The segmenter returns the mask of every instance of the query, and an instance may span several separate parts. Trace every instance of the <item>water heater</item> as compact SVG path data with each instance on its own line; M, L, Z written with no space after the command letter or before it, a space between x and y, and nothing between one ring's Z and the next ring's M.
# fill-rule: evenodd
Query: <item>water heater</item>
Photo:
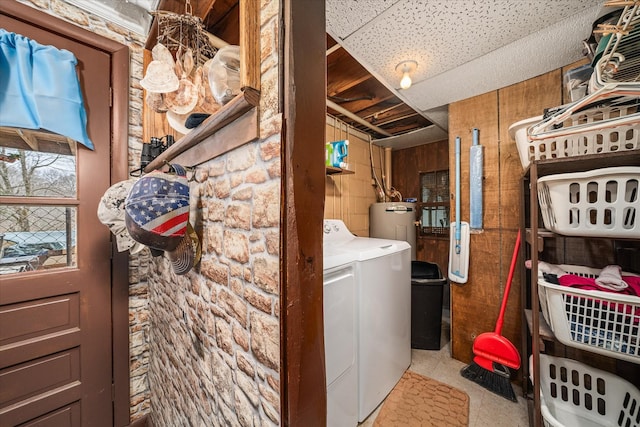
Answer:
M411 259L416 260L416 204L405 202L385 202L383 203L375 203L370 206L369 213L370 217L369 234L370 237L407 241L411 246Z

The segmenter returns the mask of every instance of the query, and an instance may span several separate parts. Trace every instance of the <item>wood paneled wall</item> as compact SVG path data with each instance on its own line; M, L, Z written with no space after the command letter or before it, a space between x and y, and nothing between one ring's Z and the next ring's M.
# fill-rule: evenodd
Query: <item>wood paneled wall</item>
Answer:
M455 137L461 136L461 221L469 221L469 151L472 141L472 128L479 128L480 143L484 148L483 205L483 231L470 235L470 251L469 281L462 285L451 283L451 310L452 357L467 363L471 362L473 340L481 333L494 330L508 274L518 228L524 219L522 192L522 169L515 142L509 135L509 127L515 122L542 114L546 108L552 108L571 101L564 97L562 77L567 70L582 65L586 61L579 61L565 67L502 89L457 102L449 105L449 140L401 150L393 150L393 185L406 197L420 197L419 173L450 167L451 218L455 221ZM545 248L544 257L551 262L587 265L622 262L614 257L615 250L610 243L577 238L558 239L559 248L551 241ZM519 348L521 341L521 277L516 273L512 284L502 333ZM449 240L419 237L417 258L438 263L445 274L448 267ZM518 260L519 268L524 261L521 256Z
M414 147L392 151L392 185L402 194L404 198L413 197L420 201L421 190L419 177L419 173L449 169L449 140L435 142ZM448 258L449 242L448 237L425 237L417 235L416 240L416 260L427 261L436 263L445 276L448 266Z
M521 197L522 190L521 179L523 172L515 143L509 136L508 129L511 124L524 119L542 114L545 108L555 107L562 104L562 74L560 69L502 89L451 104L449 108L449 162L453 178L455 169L454 144L456 136L461 136L461 220L469 220L469 151L472 141L472 128L479 128L480 144L484 146L484 173L483 188L484 206L483 231L471 235L469 249L470 258L469 279L466 284L453 286L451 290L452 306L451 320L453 357L467 363L472 359L472 341L481 333L494 330L508 274L517 232L522 220ZM518 347L521 341L521 322L520 279L518 275L513 280L502 333ZM454 195L455 179L450 179L451 194Z
M447 169L449 166L449 144L448 139L436 142L409 148L396 150L392 150L392 183L395 188L402 193L404 198L410 197L414 197L419 200L421 192L419 178L420 173Z

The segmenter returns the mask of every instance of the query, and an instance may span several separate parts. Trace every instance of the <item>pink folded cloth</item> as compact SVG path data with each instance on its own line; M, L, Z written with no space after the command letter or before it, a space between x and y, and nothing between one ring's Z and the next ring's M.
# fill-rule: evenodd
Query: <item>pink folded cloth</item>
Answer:
M617 265L609 265L602 269L599 276L594 280L599 287L615 291L620 291L627 288L628 284L622 279L621 272L621 267Z
M628 286L618 291L605 287L597 286L596 279L579 276L571 274L567 274L557 279L558 283L563 286L585 290L593 290L640 297L640 277L636 276L622 276ZM631 321L635 324L640 324L640 306L633 304L629 304L621 302L608 302L595 300L607 307L610 303L613 309L621 313L632 315Z
M567 274L558 279L558 284L564 286L586 290L594 290L628 295L640 297L640 277L636 276L622 276L628 286L618 291L608 288L603 288L597 285L596 279L571 274Z

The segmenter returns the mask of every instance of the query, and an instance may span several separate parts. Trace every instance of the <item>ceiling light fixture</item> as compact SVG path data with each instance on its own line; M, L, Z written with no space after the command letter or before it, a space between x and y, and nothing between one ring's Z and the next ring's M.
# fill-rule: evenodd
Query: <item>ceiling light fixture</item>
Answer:
M414 72L417 68L418 64L415 60L405 60L396 65L395 70L398 72L399 68L403 75L400 81L400 87L403 89L407 89L412 85L412 80L410 74Z

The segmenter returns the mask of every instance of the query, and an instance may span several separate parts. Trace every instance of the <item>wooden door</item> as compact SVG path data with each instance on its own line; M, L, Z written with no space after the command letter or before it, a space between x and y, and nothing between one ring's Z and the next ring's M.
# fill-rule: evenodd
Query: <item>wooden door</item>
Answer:
M0 13L0 27L43 44L71 51L78 60L78 68L88 119L88 132L96 148L92 151L70 140L52 135L5 131L0 136L0 148L11 161L30 165L37 162L53 164L37 178L9 168L8 161L3 170L10 172L15 193L5 191L0 196L0 235L4 234L2 248L5 256L0 261L0 311L0 425L113 426L112 391L111 249L109 230L99 222L96 212L100 198L110 184L111 117L110 102L110 54L32 24Z

